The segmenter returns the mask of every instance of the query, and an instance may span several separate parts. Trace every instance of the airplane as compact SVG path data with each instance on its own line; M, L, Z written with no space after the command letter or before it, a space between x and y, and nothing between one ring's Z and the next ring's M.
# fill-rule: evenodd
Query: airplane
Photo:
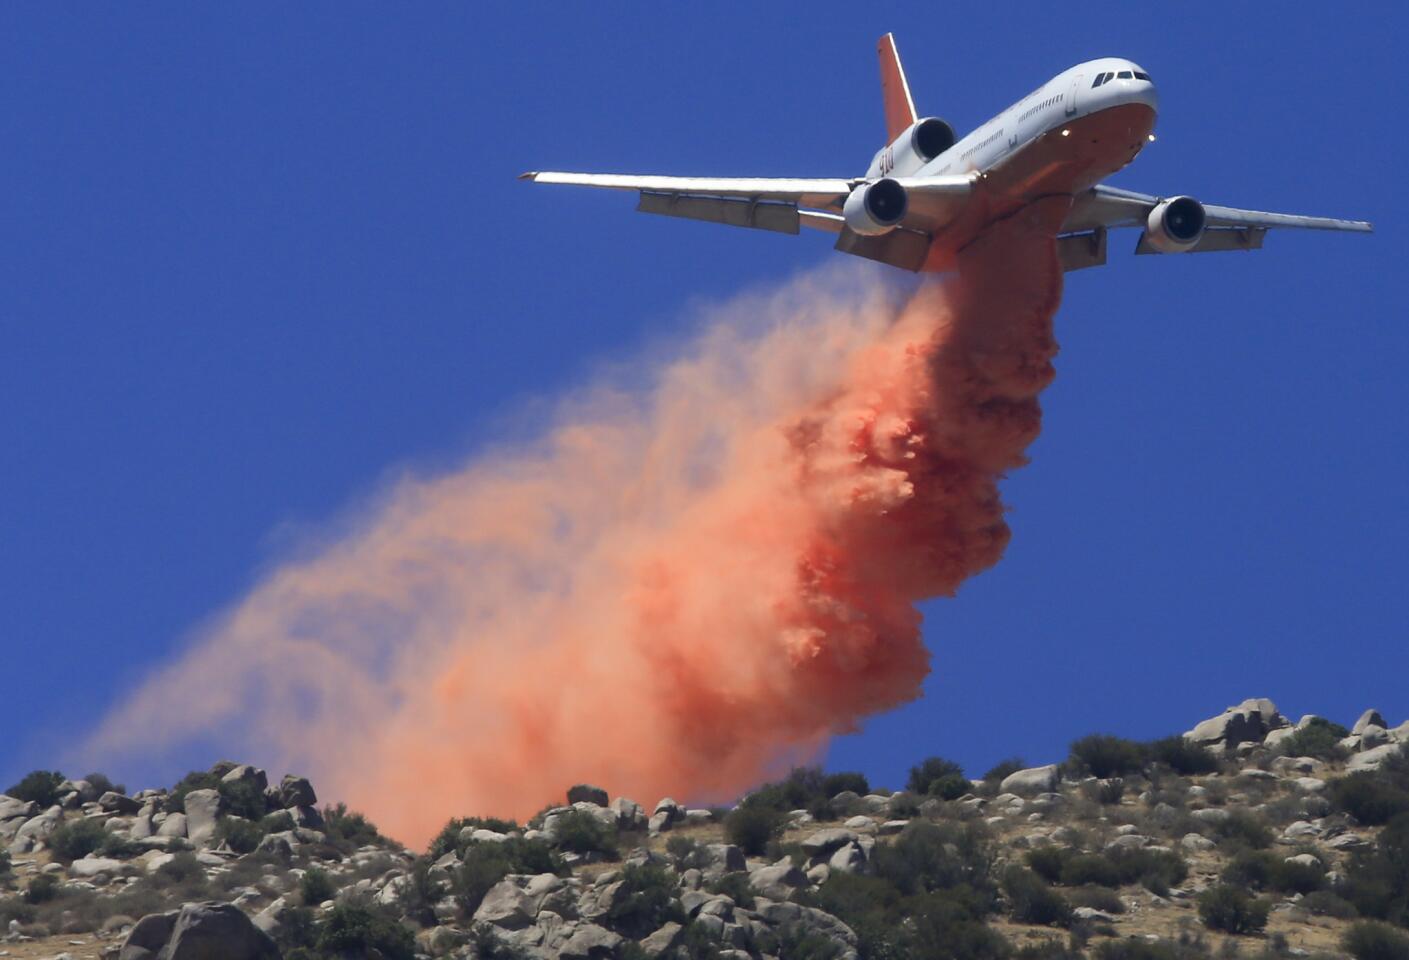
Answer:
M942 272L956 269L958 253L992 225L1043 196L1070 196L1073 202L1056 238L1058 256L1065 271L1105 264L1109 229L1141 228L1136 255L1260 249L1268 230L1285 228L1372 232L1369 222L1271 213L1205 204L1188 195L1154 196L1104 185L1102 181L1131 163L1153 137L1158 101L1151 75L1129 59L1105 58L1083 62L1061 73L961 139L944 119L918 117L892 33L877 44L888 144L876 153L864 177L845 179L730 178L529 172L519 178L536 182L639 191L638 211L793 234L803 226L836 234L836 250L913 271Z

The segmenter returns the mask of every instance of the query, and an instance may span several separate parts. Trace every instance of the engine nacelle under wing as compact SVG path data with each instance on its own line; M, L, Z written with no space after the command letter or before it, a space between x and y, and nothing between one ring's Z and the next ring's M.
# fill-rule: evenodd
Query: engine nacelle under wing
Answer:
M1193 198L1186 196L1177 196L1160 202L1151 211L1147 219L1144 239L1150 247L1162 253L1181 253L1193 250L1204 236L1207 218L1203 205Z
M860 185L849 194L843 205L843 217L848 228L860 236L880 236L896 228L904 218L908 207L908 198L906 189L894 179L884 178Z
M890 144L877 154L868 173L868 177L889 176L905 177L915 175L928 163L953 146L957 138L952 126L942 119L931 117L921 119L908 128Z

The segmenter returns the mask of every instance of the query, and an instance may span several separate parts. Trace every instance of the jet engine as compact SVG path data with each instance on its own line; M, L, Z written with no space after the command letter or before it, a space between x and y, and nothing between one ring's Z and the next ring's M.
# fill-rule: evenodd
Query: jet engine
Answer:
M1206 222L1206 213L1201 203L1189 196L1178 196L1160 202L1149 214L1146 226L1146 237L1150 246L1163 253L1177 253L1189 251L1198 244L1204 233Z
M843 207L843 214L846 224L853 232L865 236L879 236L895 228L905 216L908 204L906 189L898 182L890 178L883 178L859 186L848 195Z
M876 155L868 176L890 175L897 176L910 176L915 174L925 165L953 146L957 138L952 127L942 119L930 117L919 120L904 131L890 144Z

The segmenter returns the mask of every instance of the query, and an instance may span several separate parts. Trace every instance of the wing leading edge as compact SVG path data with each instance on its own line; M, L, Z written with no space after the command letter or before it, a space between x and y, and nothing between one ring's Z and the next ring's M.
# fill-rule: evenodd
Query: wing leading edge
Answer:
M1144 231L1151 211L1165 198L1098 184L1077 198L1065 223L1059 245L1068 270L1100 265L1105 262L1105 231L1117 228L1140 228L1142 232L1135 251L1138 255L1160 253L1151 245ZM1368 233L1373 231L1373 224L1363 221L1285 214L1203 204L1207 227L1198 244L1187 252L1207 252L1260 249L1267 231L1274 229L1302 229Z

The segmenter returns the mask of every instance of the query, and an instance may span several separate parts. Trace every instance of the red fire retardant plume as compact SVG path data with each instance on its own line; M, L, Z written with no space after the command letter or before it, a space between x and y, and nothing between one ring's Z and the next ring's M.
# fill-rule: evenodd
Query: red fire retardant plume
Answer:
M998 561L1009 537L997 484L1040 431L1039 393L1053 377L1053 320L1062 282L1050 237L1066 206L1050 200L999 225L962 255L960 278L921 287L901 302L879 281L840 269L720 308L696 343L639 392L596 390L575 398L545 438L479 458L447 476L405 478L317 547L280 567L196 638L188 652L121 703L89 743L88 756L108 760L200 742L242 760L309 774L324 795L347 800L396 838L420 846L453 815L528 816L583 780L649 804L665 794L697 799L729 797L875 713L916 698L929 668L915 602L953 593L966 578Z

